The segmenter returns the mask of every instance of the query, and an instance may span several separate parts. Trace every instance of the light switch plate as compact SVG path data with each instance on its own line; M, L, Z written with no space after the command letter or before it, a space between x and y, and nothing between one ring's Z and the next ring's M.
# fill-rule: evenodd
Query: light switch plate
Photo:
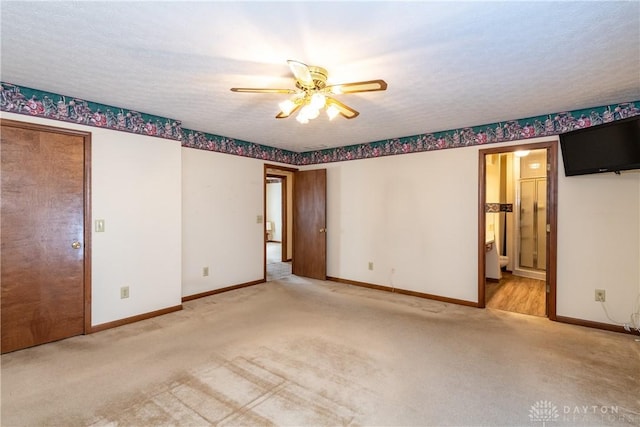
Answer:
M99 219L95 221L95 231L98 232L104 232L105 230L105 222L103 219Z
M256 219L256 223L259 224L261 224L263 221L263 215L257 215Z

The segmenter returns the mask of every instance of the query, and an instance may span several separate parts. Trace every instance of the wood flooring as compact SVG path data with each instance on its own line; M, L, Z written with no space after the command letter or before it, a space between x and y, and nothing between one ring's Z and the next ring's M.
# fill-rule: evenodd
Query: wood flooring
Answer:
M503 272L502 277L499 282L495 282L487 281L485 291L486 307L496 309L544 317L546 314L545 281L516 276L508 272Z

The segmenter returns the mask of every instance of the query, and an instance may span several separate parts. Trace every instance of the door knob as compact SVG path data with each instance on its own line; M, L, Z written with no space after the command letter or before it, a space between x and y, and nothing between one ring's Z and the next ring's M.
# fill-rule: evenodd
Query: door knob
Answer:
M322 228L318 231L321 233L322 233L326 232L326 228Z
M80 249L81 247L81 243L77 241L74 241L71 246L72 246L73 249Z

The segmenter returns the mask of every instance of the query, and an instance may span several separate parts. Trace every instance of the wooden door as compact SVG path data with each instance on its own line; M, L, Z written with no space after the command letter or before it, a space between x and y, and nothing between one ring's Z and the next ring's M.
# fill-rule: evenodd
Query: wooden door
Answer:
M295 275L324 280L326 279L326 169L295 172L294 185L294 231L293 260L292 271Z
M1 128L1 247L1 344L3 353L85 333L85 272L85 227L85 144L90 144L88 134L62 132L50 128L3 120Z

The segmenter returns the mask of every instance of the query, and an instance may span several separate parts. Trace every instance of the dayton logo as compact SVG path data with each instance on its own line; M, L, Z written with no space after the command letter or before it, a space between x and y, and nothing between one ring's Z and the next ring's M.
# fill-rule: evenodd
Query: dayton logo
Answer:
M554 421L559 417L558 408L550 402L551 401L538 401L533 405L529 411L529 417L532 422L542 422L542 427L545 427L547 422Z

